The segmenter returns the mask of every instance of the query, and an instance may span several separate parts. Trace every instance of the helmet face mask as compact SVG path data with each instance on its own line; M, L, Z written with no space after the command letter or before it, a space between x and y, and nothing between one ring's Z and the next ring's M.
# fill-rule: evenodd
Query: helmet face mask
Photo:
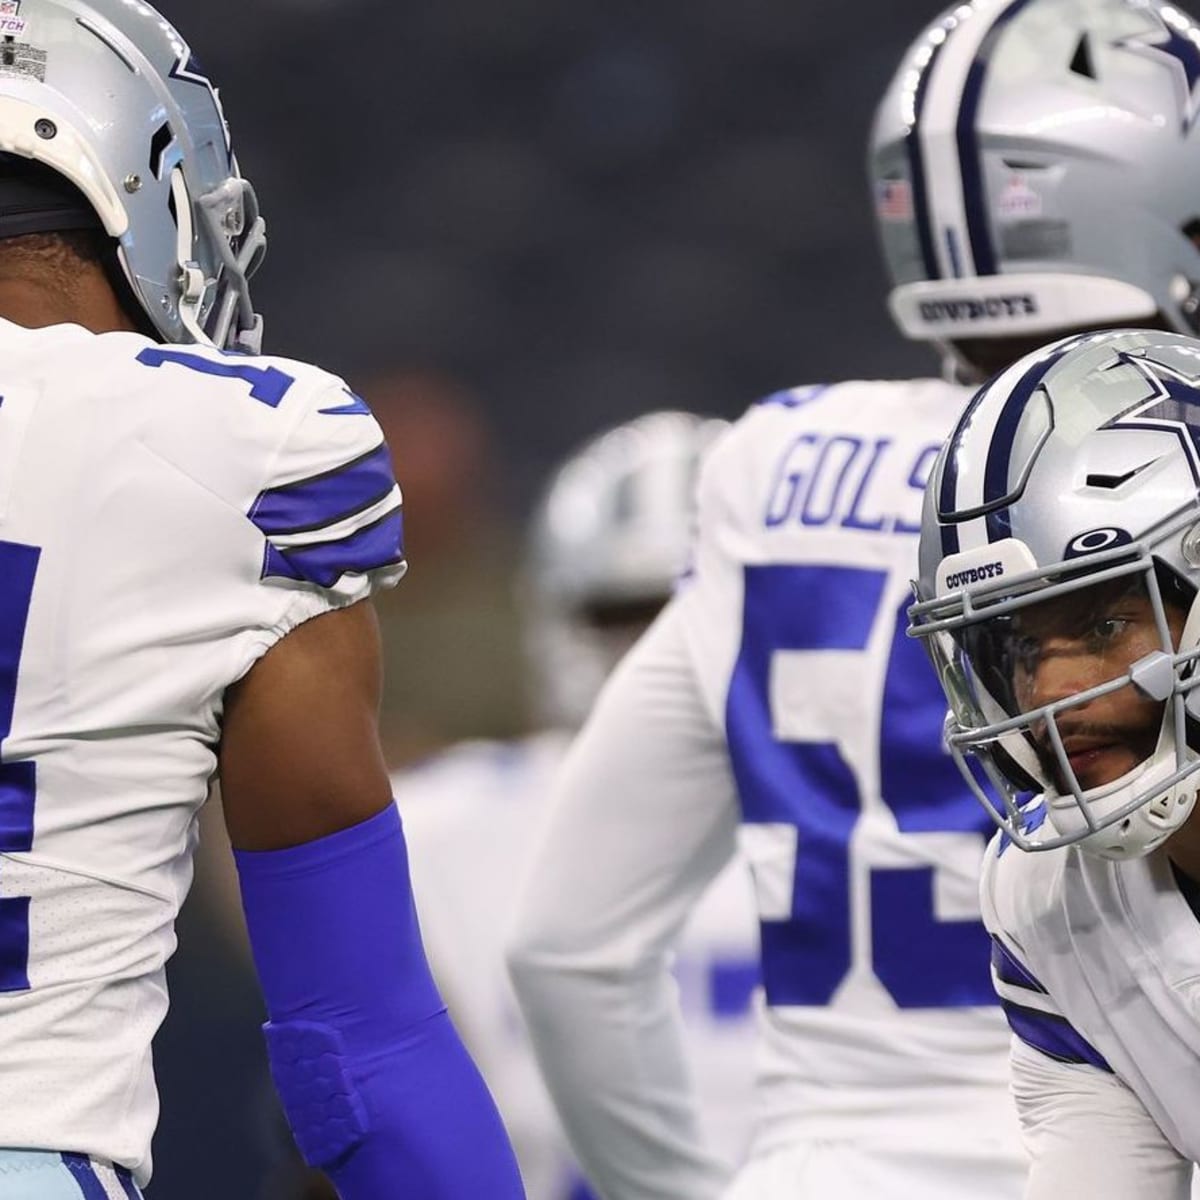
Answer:
M265 252L265 229L252 186L240 175L218 95L179 35L157 12L139 0L22 0L21 17L34 66L26 73L0 75L0 152L36 160L64 176L87 198L116 247L117 259L147 320L163 341L255 352L261 347L261 320L254 312L247 283Z
M1200 212L1200 113L1192 68L1200 32L1184 12L1159 0L976 0L947 11L911 48L877 112L870 163L881 242L894 285L889 304L901 331L973 366L965 341L1059 335L1069 330L1152 324L1186 333L1197 332L1200 255L1192 235Z
M1177 335L1128 331L1069 339L1017 363L976 395L942 453L927 492L921 539L921 572L910 632L925 641L950 703L946 742L974 792L1000 826L1022 849L1039 850L1074 843L1105 857L1131 857L1151 851L1186 820L1200 788L1200 600L1200 343ZM972 774L972 761L982 767L987 787Z
M1187 613L1162 588L1156 562L1143 546L1099 554L1082 574L1078 560L1069 560L995 583L966 588L958 597L913 607L914 627L924 637L952 707L946 744L985 807L1021 849L1047 849L1077 841L1103 856L1122 857L1148 852L1177 826L1172 819L1190 809L1192 793L1181 785L1200 769L1200 761L1189 751L1187 702L1200 649L1178 650ZM991 789L978 786L967 757L980 761ZM1028 801L1038 792L1045 807L1031 812ZM1039 825L1043 811L1051 818L1049 828Z

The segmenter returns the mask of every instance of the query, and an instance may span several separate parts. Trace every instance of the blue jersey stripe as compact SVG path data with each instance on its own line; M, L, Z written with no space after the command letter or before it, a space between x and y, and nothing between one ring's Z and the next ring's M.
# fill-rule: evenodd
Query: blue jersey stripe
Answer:
M1111 1073L1111 1068L1101 1054L1063 1017L1020 1005L1001 998L1001 1004L1011 1029L1024 1042L1047 1056L1060 1062L1092 1066Z
M263 570L263 578L274 577L309 582L329 588L345 573L361 574L403 561L403 525L401 508L397 506L378 520L341 539L285 548L280 548L268 541Z
M124 1193L128 1200L143 1200L142 1195L134 1183L131 1173L126 1169L118 1167L116 1170L116 1175Z
M1044 994L1047 990L1037 980L997 937L993 936L991 960L998 978L1005 983Z
M84 1200L109 1200L103 1184L97 1175L89 1157L83 1154L63 1152L61 1158L63 1163L78 1185Z
M364 511L383 500L392 490L395 484L389 452L384 443L365 454L322 474L261 492L249 513L251 521L266 535L304 532L325 527Z

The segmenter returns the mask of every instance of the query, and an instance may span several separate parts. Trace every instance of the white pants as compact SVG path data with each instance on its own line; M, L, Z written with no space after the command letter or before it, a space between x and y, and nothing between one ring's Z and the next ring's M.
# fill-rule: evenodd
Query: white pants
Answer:
M0 1149L0 1200L141 1200L141 1195L127 1172L81 1155L39 1151Z
M1027 1167L1001 1142L965 1142L938 1149L815 1139L747 1162L724 1195L723 1200L974 1200L1021 1200Z

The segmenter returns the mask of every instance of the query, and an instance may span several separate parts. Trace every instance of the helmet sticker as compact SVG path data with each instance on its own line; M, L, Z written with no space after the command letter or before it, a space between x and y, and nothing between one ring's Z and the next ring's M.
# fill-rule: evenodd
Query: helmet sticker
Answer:
M1113 44L1114 48L1142 55L1172 71L1175 77L1181 110L1181 133L1186 136L1200 113L1200 32L1184 13L1170 6L1157 7L1146 4L1143 0L1126 0L1131 6L1155 24L1156 29L1123 38Z
M28 23L20 17L20 0L0 0L0 36L9 37L19 36L25 32Z
M1043 211L1042 195L1030 185L1026 177L1020 174L1014 174L1002 190L997 201L997 214L1000 219L1009 221L1036 218L1041 216Z
M876 186L876 207L879 220L887 222L911 222L914 217L912 190L909 181L902 179L879 180Z
M1103 429L1134 429L1145 428L1164 429L1177 435L1184 448L1195 479L1200 481L1200 374L1195 375L1151 358L1148 354L1120 350L1113 365L1131 367L1144 377L1151 393L1104 424Z
M29 44L14 41L11 35L6 35L0 43L0 77L7 76L31 77L40 82L45 82L47 58L47 52Z
M1076 558L1123 545L1131 544L1133 540L1131 534L1120 528L1109 527L1092 530L1079 535L1068 544L1063 556L1064 560Z

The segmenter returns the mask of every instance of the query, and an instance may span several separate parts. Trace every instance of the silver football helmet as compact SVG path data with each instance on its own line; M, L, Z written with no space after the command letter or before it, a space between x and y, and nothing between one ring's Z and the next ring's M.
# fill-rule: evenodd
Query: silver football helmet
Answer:
M693 528L693 491L701 455L727 423L675 410L646 414L594 438L557 468L534 513L523 582L523 620L540 718L551 725L573 728L581 725L608 674L670 594L686 566Z
M218 94L179 34L160 14L141 0L7 0L0 8L6 40L0 46L0 151L36 160L67 178L87 198L116 244L120 264L150 323L167 342L212 344L220 348L257 351L261 341L261 321L254 312L247 283L265 252L265 228L252 186L240 176Z
M870 163L878 225L891 278L890 310L904 335L952 350L955 339L1015 337L1130 324L1197 332L1200 322L1200 28L1177 7L1155 0L975 0L946 11L912 46L884 97L875 120Z
M920 574L910 633L925 640L950 702L948 745L973 790L1014 842L1031 851L1076 842L1105 857L1129 857L1152 850L1186 819L1200 789L1200 602L1200 341L1171 333L1123 331L1070 337L1016 363L976 393L943 450L928 485L920 543ZM1127 771L1084 787L1079 777L1106 751ZM967 755L979 761L999 798L995 801L972 775ZM1117 721L1114 701L1139 719Z

